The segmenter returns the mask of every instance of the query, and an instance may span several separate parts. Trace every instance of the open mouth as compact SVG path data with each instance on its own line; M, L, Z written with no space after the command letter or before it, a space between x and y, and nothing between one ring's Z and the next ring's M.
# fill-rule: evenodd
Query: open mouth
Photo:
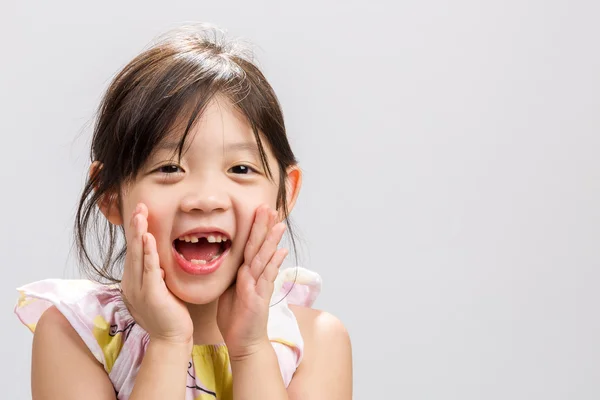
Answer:
M176 252L185 260L195 266L201 267L209 265L213 263L225 254L231 246L231 240L220 232L196 234L183 236L177 239L173 242L173 246Z

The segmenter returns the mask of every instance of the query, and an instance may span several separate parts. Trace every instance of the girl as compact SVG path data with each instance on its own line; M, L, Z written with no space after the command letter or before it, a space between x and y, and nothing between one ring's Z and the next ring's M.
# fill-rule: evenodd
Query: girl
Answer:
M270 84L238 45L223 41L217 30L203 28L175 30L130 62L113 80L101 104L92 142L90 174L78 206L75 230L80 259L94 271L98 283L85 280L47 280L23 286L15 312L34 333L32 364L32 394L34 399L236 399L351 399L352 375L350 340L342 324L332 315L309 308L320 291L320 276L302 268L279 269L288 251L278 247L300 189L302 176L286 136L282 112ZM88 245L101 249L99 263Z

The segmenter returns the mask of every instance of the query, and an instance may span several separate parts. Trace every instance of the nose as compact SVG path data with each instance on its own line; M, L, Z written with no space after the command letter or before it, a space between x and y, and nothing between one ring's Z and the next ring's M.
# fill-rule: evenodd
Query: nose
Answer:
M194 210L206 213L217 211L225 211L231 207L231 201L226 192L218 189L217 185L208 185L196 184L195 186L189 189L183 197L181 201L180 207L182 211L188 213L194 211Z

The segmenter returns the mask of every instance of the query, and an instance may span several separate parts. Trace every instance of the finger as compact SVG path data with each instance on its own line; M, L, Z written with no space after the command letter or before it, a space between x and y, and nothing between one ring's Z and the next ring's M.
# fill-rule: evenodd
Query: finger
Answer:
M125 231L126 237L126 241L127 249L125 257L125 267L123 271L122 282L122 286L127 286L131 281L132 272L132 268L127 267L133 262L134 256L134 251L136 248L135 239L137 227L135 223L135 218L138 213L139 205L133 212L130 221L129 219L128 227ZM138 247L142 246L140 244Z
M126 261L123 276L123 281L125 281L125 286L130 285L135 288L140 288L142 281L143 250L142 237L145 228L144 223L145 218L143 212L144 206L140 203L136 208L129 222L129 233L127 239L127 244Z
M264 272L259 278L257 282L256 290L259 296L264 299L272 297L274 288L274 282L278 274L280 268L284 260L288 254L288 250L283 248L278 250L277 250L265 268Z
M236 290L240 291L237 293L252 294L255 290L255 281L252 277L250 271L250 267L247 265L243 265L238 271L236 278Z
M256 214L249 237L246 244L244 255L245 263L249 264L258 252L269 230L270 220L271 215L267 206L263 205L256 210Z
M288 249L282 248L283 249L278 249L269 262L266 267L261 277L262 278L272 283L275 281L279 272L281 266L283 262L289 253Z
M255 218L244 252L244 262L249 264L256 255L260 249L269 231L274 223L274 211L269 210L268 206L262 206L257 209Z
M157 250L156 241L154 237L151 233L146 232L143 237L144 245L143 275L142 280L143 287L146 289L155 288L163 282L161 271L165 272L159 266L159 258Z
M250 263L252 276L256 280L260 277L269 262L277 250L277 247L282 237L285 230L285 223L279 223L273 227L264 241L259 251Z

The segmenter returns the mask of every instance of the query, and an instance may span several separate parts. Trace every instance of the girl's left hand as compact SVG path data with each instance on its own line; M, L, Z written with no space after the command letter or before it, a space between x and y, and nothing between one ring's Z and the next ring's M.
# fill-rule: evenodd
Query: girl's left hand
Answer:
M274 288L274 283L281 265L288 253L287 249L276 249L285 231L285 223L276 223L277 213L266 206L262 206L257 209L254 222L244 253L244 262L238 271L236 282L221 295L218 302L217 322L232 361L246 358L261 348L264 344L269 342L267 331L267 325L270 303Z

